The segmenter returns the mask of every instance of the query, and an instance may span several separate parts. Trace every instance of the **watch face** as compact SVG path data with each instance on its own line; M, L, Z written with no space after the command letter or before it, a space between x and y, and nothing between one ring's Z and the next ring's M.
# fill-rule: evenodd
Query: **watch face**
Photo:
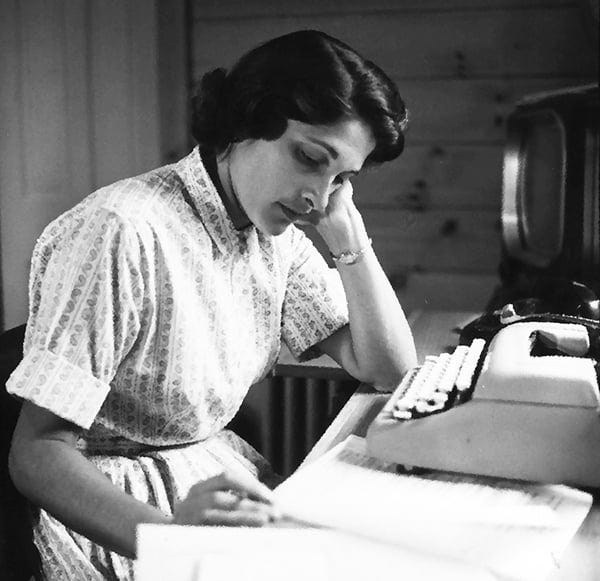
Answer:
M335 261L344 264L348 265L352 264L357 261L357 260L360 255L359 253L351 252L346 252L335 258Z
M365 253L365 252L371 245L371 239L369 238L367 245L360 249L355 251L345 251L338 255L337 256L331 253L334 262L349 265L353 264L360 260Z
M356 260L358 255L354 254L347 254L340 257L339 261L344 264L353 264Z

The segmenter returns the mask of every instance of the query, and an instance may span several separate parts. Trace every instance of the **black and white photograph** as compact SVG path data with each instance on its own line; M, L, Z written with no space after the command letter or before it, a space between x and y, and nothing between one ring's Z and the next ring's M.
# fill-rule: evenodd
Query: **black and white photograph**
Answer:
M0 581L390 581L597 581L600 577L600 185L599 1L593 0L0 0Z

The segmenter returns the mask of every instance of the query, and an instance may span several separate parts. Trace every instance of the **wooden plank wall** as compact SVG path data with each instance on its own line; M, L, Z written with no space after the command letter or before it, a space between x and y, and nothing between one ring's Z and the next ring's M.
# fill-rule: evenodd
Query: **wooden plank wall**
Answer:
M399 160L355 179L356 197L383 265L409 310L418 307L480 308L496 282L496 270L500 254L501 168L506 116L520 96L533 92L597 80L597 36L582 2L562 0L309 0L300 3L293 0L193 0L192 69L195 77L217 66L230 66L241 53L267 39L297 29L316 28L337 36L383 67L397 83L412 115L405 153Z

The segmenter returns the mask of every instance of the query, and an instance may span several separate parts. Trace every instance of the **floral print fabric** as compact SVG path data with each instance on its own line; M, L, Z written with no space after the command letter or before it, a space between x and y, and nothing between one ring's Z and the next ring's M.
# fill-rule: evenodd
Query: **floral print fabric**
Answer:
M196 150L178 163L100 189L49 225L38 241L33 255L30 282L30 312L22 361L7 384L7 390L83 428L80 448L110 479L130 493L169 512L194 482L227 468L260 472L260 458L249 446L223 429L236 413L250 385L263 378L276 361L282 338L299 359L316 355L315 345L348 322L347 306L338 273L330 269L303 233L292 225L280 237L267 237L253 227L236 231ZM127 578L131 563L92 545L41 511L35 533L50 578L70 578L68 571L79 570L79 578Z

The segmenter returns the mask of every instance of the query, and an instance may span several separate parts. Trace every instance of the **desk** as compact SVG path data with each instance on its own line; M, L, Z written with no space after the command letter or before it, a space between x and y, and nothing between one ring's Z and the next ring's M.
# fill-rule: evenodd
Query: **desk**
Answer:
M600 491L596 491L592 508L581 527L564 554L559 568L549 577L548 581L598 581L600 577ZM349 400L303 462L307 464L352 434L364 436L368 427L387 399L387 395L379 393L369 386L363 384ZM447 346L456 345L457 333L455 329L473 319L476 313L441 311L426 311L416 313L409 319L417 347L419 362L427 354L436 354L445 350Z

